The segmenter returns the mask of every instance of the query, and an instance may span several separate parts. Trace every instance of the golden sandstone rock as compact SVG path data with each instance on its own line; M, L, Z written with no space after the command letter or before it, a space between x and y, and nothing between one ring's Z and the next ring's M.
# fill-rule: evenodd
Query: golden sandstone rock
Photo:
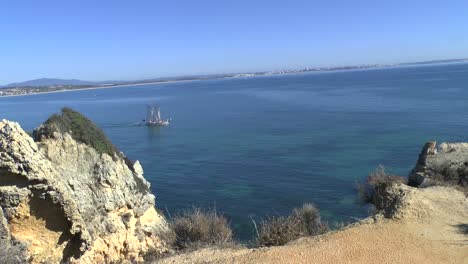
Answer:
M34 263L49 261L53 263L64 261L75 263L99 263L126 260L140 260L148 250L164 253L168 249L158 235L169 228L165 220L155 209L155 196L150 192L149 183L143 178L143 170L137 161L132 167L123 158L117 155L100 154L91 147L76 141L67 133L55 134L53 138L45 138L36 143L17 123L4 120L0 124L0 205L2 210L1 221L7 225L0 225L4 238L18 241L26 247L26 256Z

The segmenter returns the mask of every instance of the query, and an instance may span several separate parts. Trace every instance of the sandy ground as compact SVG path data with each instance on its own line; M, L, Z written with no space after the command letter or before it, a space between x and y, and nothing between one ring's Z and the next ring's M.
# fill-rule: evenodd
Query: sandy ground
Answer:
M392 219L385 219L381 217L371 218L347 228L318 237L300 239L285 246L256 249L205 249L186 254L169 257L161 260L156 263L380 263L425 263L468 263L468 199L463 193L444 187L435 187L424 189L417 189L405 187L404 200L397 213Z

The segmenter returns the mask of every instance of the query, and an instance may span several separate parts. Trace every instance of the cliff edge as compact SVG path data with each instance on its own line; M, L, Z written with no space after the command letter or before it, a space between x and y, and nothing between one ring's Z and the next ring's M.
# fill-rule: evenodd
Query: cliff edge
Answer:
M138 161L132 164L121 154L100 153L94 148L76 140L68 133L53 132L53 136L34 141L17 123L4 120L0 123L0 239L4 242L19 244L24 248L25 258L34 263L49 262L93 263L116 262L122 260L140 260L147 251L163 253L169 250L158 234L168 231L168 225L163 217L155 210L155 198L150 191L150 186L143 176L143 170Z
M468 143L443 143L438 146L435 142L429 142L423 148L415 166L409 177L409 186L399 181L390 182L379 189L379 205L375 214L367 218L342 229L314 237L305 237L283 246L253 249L224 249L208 248L185 254L168 257L157 262L161 264L194 263L315 263L319 264L350 263L405 263L437 264L444 263L463 264L468 263L468 201L466 188L457 184L463 185L468 169L465 164L468 160Z
M388 198L394 202L386 210L343 229L315 237L308 237L297 240L283 246L253 249L216 249L210 248L162 259L158 264L199 263L269 263L299 263L310 264L361 263L365 264L384 263L405 263L435 264L446 263L461 264L468 263L468 200L465 194L450 187L436 186L422 189L401 185L395 185L388 188Z

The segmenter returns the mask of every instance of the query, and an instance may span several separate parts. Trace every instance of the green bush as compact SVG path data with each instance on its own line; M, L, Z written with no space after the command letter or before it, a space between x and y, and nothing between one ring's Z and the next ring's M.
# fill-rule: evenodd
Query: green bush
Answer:
M214 211L204 211L198 208L194 208L191 210L185 211L180 215L173 218L171 223L175 238L173 243L175 248L178 250L193 249L210 246L227 246L233 244L233 233L226 218L218 214Z
M105 135L103 131L99 128L90 120L78 112L68 108L63 108L60 114L54 114L38 128L33 131L33 137L35 141L40 141L44 138L53 138L54 131L62 134L64 133L68 133L77 141L85 144L95 149L100 154L106 153L112 156L115 154L121 156L120 152Z
M320 213L312 204L306 203L300 208L295 208L291 215L285 217L281 216L277 217L269 217L261 222L256 239L256 245L261 247L268 246L273 246L284 245L300 237L319 235L327 232L328 228L327 224L321 222Z

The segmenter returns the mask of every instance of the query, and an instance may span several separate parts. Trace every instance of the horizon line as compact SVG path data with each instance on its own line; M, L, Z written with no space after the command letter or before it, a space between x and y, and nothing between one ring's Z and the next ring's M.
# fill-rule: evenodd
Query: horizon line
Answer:
M395 63L374 63L352 64L348 64L329 66L310 66L298 68L287 68L271 70L242 71L232 72L206 73L165 76L134 79L106 80L89 80L77 78L67 78L43 77L8 83L6 84L0 84L0 88L7 88L8 86L30 81L53 79L65 81L77 81L94 83L117 82L139 82L163 79L190 77L205 77L221 75L248 74L270 73L285 71L290 71L290 72L308 69L313 70L323 70L327 69L330 70L344 68L350 68L354 67L367 66L368 68L377 67L402 66L406 65L450 63L451 62L457 62L468 61L468 57L464 58L437 59L418 61L414 61Z

